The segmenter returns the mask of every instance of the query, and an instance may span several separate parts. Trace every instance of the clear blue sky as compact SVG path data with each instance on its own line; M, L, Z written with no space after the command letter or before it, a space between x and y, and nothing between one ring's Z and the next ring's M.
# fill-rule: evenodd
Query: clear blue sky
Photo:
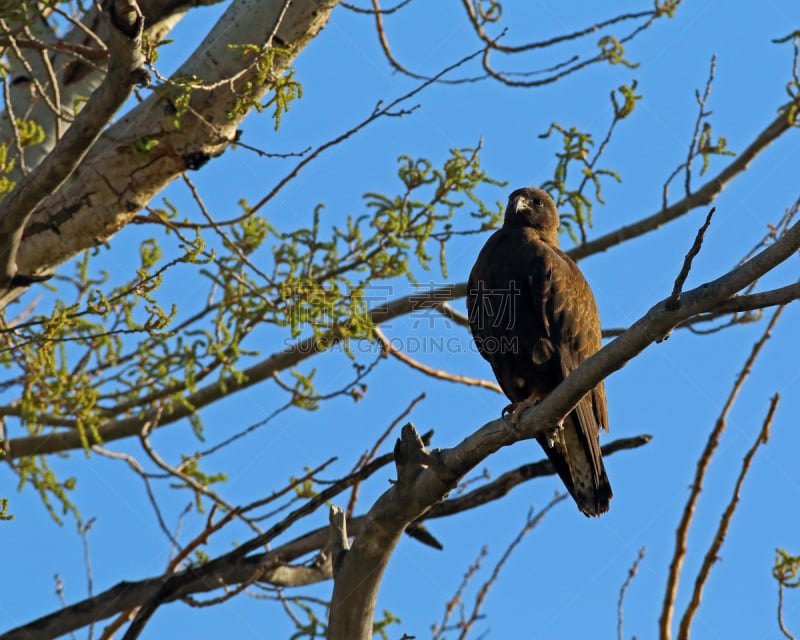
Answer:
M495 83L429 88L418 97L422 107L410 117L382 120L315 161L262 212L280 230L306 224L315 205L324 203L327 224L363 212L362 193L397 191L396 157L405 154L442 163L449 148L471 146L483 138L483 167L510 186L480 192L489 202L504 201L511 188L543 182L552 175L557 141L537 138L554 121L603 135L612 116L608 92L636 78L643 98L632 118L622 123L602 165L618 171L624 181L604 183L605 206L596 208L592 238L658 210L663 181L685 157L697 112L694 91L705 86L711 56L717 54L716 78L710 101L714 130L738 153L774 118L790 76L791 45L770 42L800 27L800 4L793 0L758 3L687 0L672 20L661 21L627 48L639 68L596 67L541 89L512 89ZM644 449L615 455L606 462L615 495L609 514L589 521L570 502L559 505L519 547L489 595L473 638L615 638L617 592L641 546L648 551L625 602L625 635L654 639L677 524L699 453L739 370L764 326L764 321L702 338L680 330L607 380L612 438L648 433L655 439ZM770 442L756 457L719 562L710 578L694 629L696 638L776 638L777 594L770 572L776 546L798 553L800 373L799 304L784 314L731 415L697 511L678 604L679 613L734 483L742 456L754 440L774 392L782 395ZM449 446L500 412L505 399L490 391L432 380L389 360L378 368L361 403L339 398L310 413L294 409L248 440L207 461L207 471L228 471L230 481L220 491L234 504L254 500L335 454L340 458L325 477L343 476L379 433L424 389L428 395L410 417L420 430L436 429L435 446ZM276 152L296 151L334 137L367 115L379 99L392 100L417 84L392 72L381 54L370 18L337 8L328 27L300 56L294 66L305 97L292 105L276 135L268 117L249 118L243 126L245 142ZM439 552L406 538L400 543L385 577L379 604L404 620L389 633L424 638L484 544L489 554L466 603L523 523L530 506L543 507L562 485L550 477L517 488L509 497L473 512L431 523L430 529L446 548ZM85 518L98 517L89 535L96 592L162 572L169 550L138 479L119 463L78 454L53 462L60 473L78 477L75 499ZM0 596L0 627L7 629L58 608L52 574L61 574L68 603L86 597L81 541L70 519L59 529L30 490L13 494L12 476L4 471L2 485L16 520L0 525L5 554ZM692 287L731 268L799 196L800 136L791 131L764 153L716 202L717 214L687 284ZM668 294L705 211L699 210L657 232L580 263L596 295L605 327L625 327ZM413 69L435 73L477 47L458 3L416 3L386 20L396 55ZM277 606L241 596L221 606L196 611L177 603L160 608L142 638L288 638L290 628ZM222 220L236 214L238 198L257 202L292 165L232 150L193 176L213 214ZM584 26L599 16L591 3L546 1L507 9L508 42L549 37ZM438 320L433 328L408 317L394 321L385 333L399 340L454 335L462 348L413 354L430 366L489 379L489 365L470 349L467 332ZM264 417L286 400L271 384L244 391L202 413L211 444ZM222 8L192 11L161 56L166 72L182 60ZM121 230L102 260L122 282L136 258L125 250L154 232L135 226ZM303 365L304 372L316 366L319 391L334 390L353 369L344 355L330 352ZM464 280L486 235L453 242L448 251L450 282ZM492 476L543 456L536 443L521 443L485 462ZM172 458L197 448L187 423L168 427L153 439ZM203 290L184 280L186 271L166 279L161 299L189 310ZM191 496L167 492L162 499L168 522L174 522ZM362 511L388 484L388 468L363 488ZM788 593L785 615L790 628L800 631L800 594ZM760 286L788 284L797 278L796 258ZM322 509L286 535L283 541L328 522ZM173 186L167 194L189 214L192 206L184 187ZM184 522L184 541L203 524L194 513ZM448 283L435 268L417 275L422 282ZM248 343L268 355L283 344ZM208 549L217 554L229 548L230 537ZM112 448L138 453L137 445L117 442ZM331 584L321 584L312 593L328 598ZM712 160L711 175L728 160ZM395 295L411 292L398 283Z

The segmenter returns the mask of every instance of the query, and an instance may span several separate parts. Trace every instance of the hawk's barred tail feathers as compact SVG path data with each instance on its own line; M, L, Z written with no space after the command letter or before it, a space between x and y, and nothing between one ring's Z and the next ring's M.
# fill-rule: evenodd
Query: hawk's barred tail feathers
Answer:
M538 440L570 494L583 514L590 517L598 516L608 511L613 493L603 463L596 438L585 437L574 412L564 420L564 426L550 438L550 443L547 437L540 437Z

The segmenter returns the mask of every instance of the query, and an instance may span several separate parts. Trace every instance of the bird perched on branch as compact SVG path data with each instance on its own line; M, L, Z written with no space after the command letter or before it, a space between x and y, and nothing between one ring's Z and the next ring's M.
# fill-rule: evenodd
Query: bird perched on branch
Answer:
M490 364L500 386L512 403L507 409L515 412L511 419L516 421L524 409L548 395L572 370L601 347L601 332L597 307L590 288L574 261L560 250L557 231L560 222L555 203L545 191L535 188L524 188L511 192L502 227L490 237L481 251L469 277L467 304L471 331L480 353ZM558 428L537 438L580 510L587 516L597 516L607 511L612 493L601 457L599 431L608 429L607 407L604 386L602 382L583 397Z

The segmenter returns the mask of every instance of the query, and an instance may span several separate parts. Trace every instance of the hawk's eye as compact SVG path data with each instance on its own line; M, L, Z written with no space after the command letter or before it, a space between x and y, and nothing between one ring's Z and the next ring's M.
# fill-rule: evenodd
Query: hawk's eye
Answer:
M533 201L534 208L537 210L541 210L544 205L544 201L543 200L539 198L535 198Z

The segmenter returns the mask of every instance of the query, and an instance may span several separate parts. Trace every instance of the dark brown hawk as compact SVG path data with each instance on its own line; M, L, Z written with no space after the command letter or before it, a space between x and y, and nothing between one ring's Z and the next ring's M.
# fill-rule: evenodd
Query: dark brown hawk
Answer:
M547 192L534 188L522 188L511 193L502 227L490 237L481 251L469 277L467 302L471 331L480 353L489 362L500 385L518 416L524 407L548 395L572 370L601 347L601 333L598 313L593 294L576 264L559 247L557 230L560 223L555 204ZM583 398L563 422L563 428L537 438L581 511L589 517L607 512L612 492L602 461L599 443L599 431L608 429L606 397L602 382Z

